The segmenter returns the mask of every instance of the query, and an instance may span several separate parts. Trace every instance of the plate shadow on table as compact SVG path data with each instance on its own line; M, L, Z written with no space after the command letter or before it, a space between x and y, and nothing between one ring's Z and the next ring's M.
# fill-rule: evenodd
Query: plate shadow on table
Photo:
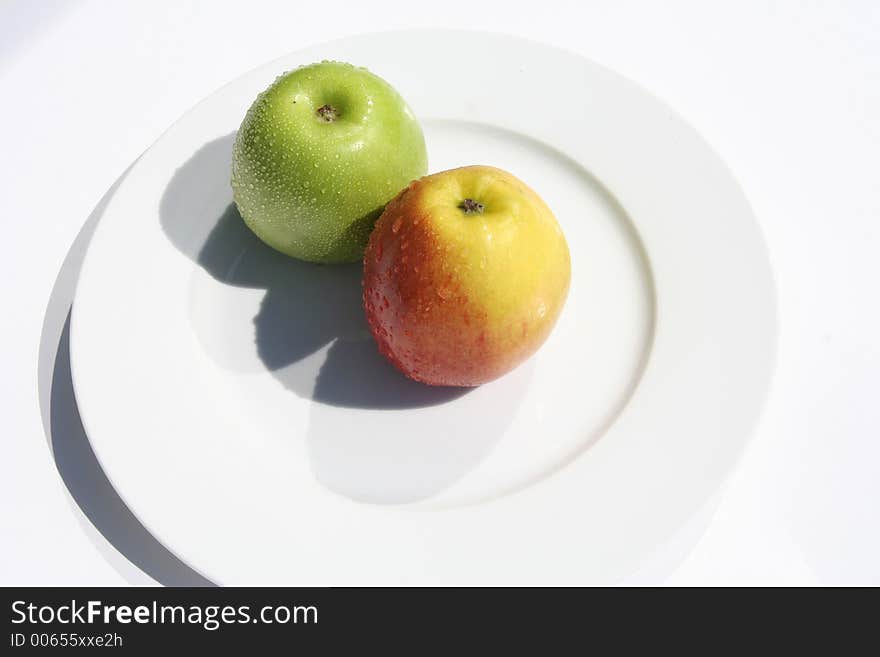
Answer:
M73 390L69 349L70 339L70 313L76 284L88 244L106 206L125 174L123 174L104 196L86 221L70 250L59 272L48 303L41 334L38 367L39 402L45 435L57 469L73 501L82 513L81 523L85 532L114 569L129 583L139 585L151 583L143 574L166 586L213 586L212 582L185 564L154 538L127 507L111 484L94 454L82 423Z
M511 395L502 403L475 410L473 404L447 404L472 393L474 388L431 387L407 379L380 354L370 334L361 303L361 265L319 265L289 257L267 246L245 225L234 203L221 201L230 198L231 155L235 133L207 142L178 168L165 190L160 206L160 224L172 243L216 280L226 285L266 291L253 322L253 345L231 344L232 351L255 348L259 361L286 389L312 402L306 438L311 467L317 480L332 490L358 501L388 504L414 502L441 493L480 463L504 434L513 416L511 409L527 387L532 367L525 367L507 382ZM417 421L395 411L422 409L420 413L444 405ZM384 410L391 414L346 414L339 409ZM322 358L308 358L320 350Z

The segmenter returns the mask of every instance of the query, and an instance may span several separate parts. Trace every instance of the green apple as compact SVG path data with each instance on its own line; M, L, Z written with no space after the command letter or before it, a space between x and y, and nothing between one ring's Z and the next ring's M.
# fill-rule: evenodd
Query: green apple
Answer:
M427 173L427 157L423 133L414 115L400 95L387 82L363 68L344 63L325 61L296 69L277 78L271 86L260 94L248 111L237 134L232 158L232 186L235 201L244 221L257 236L272 247L288 255L305 260L326 263L359 261L374 224L386 204L409 182Z

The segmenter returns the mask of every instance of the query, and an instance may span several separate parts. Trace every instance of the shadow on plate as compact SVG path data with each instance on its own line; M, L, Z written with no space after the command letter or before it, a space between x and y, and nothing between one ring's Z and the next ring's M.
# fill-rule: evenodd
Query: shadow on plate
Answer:
M467 393L467 388L426 387L403 376L380 355L370 335L361 304L361 264L320 265L291 258L265 245L245 226L234 203L229 203L213 217L209 208L213 199L229 199L229 174L234 133L206 144L176 171L163 196L160 207L160 223L171 241L215 279L227 285L266 290L257 315L253 318L255 347L261 362L284 386L302 397L333 406L380 409L413 408L443 403ZM317 374L312 367L296 367L297 363L330 344L325 361Z
M160 202L160 223L173 244L214 278L224 285L265 291L253 320L253 344L246 326L226 334L216 323L241 321L235 310L240 301L230 294L232 315L218 320L213 314L222 304L205 291L208 321L194 321L194 330L211 358L229 369L254 366L236 359L242 350L255 349L259 362L292 393L319 403L311 405L305 439L313 475L327 488L358 501L385 504L409 503L431 497L446 489L480 464L507 429L517 402L526 390L532 367L525 367L505 383L505 403L481 405L482 395L469 394L475 389L425 386L403 376L378 351L368 329L361 303L361 265L320 265L293 259L268 247L247 228L231 200L229 177L234 133L205 144L175 172ZM419 409L418 413L395 413L407 409ZM357 412L382 409L390 413Z

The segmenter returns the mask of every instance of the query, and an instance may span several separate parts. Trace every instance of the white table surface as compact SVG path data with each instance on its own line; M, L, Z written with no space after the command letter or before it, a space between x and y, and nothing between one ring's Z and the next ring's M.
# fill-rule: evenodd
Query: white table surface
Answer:
M464 27L516 34L576 51L633 79L668 102L709 140L739 179L766 233L779 287L781 327L777 375L764 418L742 462L723 492L631 581L654 584L880 584L880 220L880 4L873 2L583 2L525 3L446 0L442 5L410 2L28 2L0 2L0 181L5 239L0 274L5 313L0 323L2 410L0 585L111 585L198 582L197 578L144 532L101 477L77 424L64 365L63 327L86 235L74 242L96 205L131 162L189 107L232 78L272 58L307 45L362 32L413 27ZM554 89L533 89L549 99Z

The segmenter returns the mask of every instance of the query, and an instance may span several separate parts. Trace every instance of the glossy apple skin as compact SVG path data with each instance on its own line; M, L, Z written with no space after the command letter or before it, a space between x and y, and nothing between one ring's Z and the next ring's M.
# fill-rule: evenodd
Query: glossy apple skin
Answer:
M422 130L408 105L388 83L365 69L338 62L324 62L303 67L282 75L256 99L243 120L234 145L232 164L232 185L235 202L246 224L267 244L288 255L308 261L327 263L358 261L361 257L372 227L387 202L407 184L427 172L427 156ZM318 111L328 105L333 109L333 114Z
M363 302L370 328L381 352L407 376L430 385L474 386L493 380L516 367L534 353L548 337L564 305L570 282L570 254L563 232L550 209L536 193L508 172L488 166L470 166L430 175L410 184L385 208L370 238L364 261ZM460 207L465 198L482 204L482 212L469 214Z

